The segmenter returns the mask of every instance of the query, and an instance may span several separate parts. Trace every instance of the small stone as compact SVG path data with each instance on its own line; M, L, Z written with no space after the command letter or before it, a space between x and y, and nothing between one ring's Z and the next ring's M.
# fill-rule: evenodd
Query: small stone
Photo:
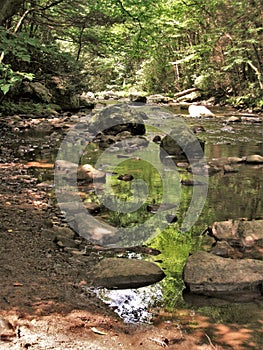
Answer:
M230 123L241 122L241 118L240 117L232 116L230 117L225 121L228 123Z
M122 174L124 175L119 175L117 179L119 180L126 181L132 181L134 179L133 175L129 174Z

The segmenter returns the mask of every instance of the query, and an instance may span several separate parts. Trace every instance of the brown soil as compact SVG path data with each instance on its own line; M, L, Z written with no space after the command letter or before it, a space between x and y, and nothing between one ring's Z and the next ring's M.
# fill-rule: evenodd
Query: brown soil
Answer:
M18 161L10 162L5 159L0 165L0 284L0 349L64 349L85 350L89 349L100 350L123 349L128 350L147 349L152 350L164 347L171 349L241 349L247 349L241 345L248 337L248 332L237 327L230 328L222 325L211 325L208 319L197 314L191 315L189 311L176 311L171 321L169 315L160 312L153 324L126 324L121 320L97 298L84 292L83 286L89 283L89 274L98 260L98 255L93 252L88 256L80 257L59 247L54 241L56 230L64 225L50 199L47 191L37 185L37 181L28 171L27 167ZM193 325L190 330L189 323Z

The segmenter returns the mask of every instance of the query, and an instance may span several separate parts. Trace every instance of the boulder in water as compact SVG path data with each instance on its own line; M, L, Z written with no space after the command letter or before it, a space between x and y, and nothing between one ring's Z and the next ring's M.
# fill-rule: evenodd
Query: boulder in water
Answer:
M194 118L209 117L214 117L215 115L206 107L202 105L191 104L188 109L189 115Z
M184 282L188 290L192 293L213 296L223 296L223 295L248 293L250 292L255 293L259 296L262 295L263 279L263 261L252 259L232 259L220 257L203 251L199 251L189 257L184 268L183 275Z

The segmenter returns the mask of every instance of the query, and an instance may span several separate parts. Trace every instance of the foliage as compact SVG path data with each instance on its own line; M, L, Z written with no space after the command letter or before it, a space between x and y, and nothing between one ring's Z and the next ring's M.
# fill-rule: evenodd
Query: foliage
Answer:
M4 0L5 13L0 9L1 29L0 33L2 74L0 88L3 94L7 94L11 86L24 79L43 78L47 74L68 74L85 85L87 90L95 91L104 89L127 90L137 87L152 93L173 93L194 86L201 88L206 95L223 95L238 104L239 96L243 96L241 103L261 107L260 92L263 88L262 40L261 5L260 0L236 0L231 2L224 0L201 1L185 0L156 1L120 0L92 0L87 3L85 0L34 0L16 1L17 7L8 8L8 1Z

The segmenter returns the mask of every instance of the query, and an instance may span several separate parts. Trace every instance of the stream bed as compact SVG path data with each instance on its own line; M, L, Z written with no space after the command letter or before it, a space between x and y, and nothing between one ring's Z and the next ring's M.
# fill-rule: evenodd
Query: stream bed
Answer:
M168 193L165 201L176 203L176 208L171 210L171 215L177 218L175 222L167 223L163 230L156 231L154 235L148 235L144 243L162 251L157 257L146 257L135 253L128 258L146 259L157 263L165 271L166 279L154 285L134 290L112 290L101 289L93 291L128 323L144 322L157 324L162 321L168 322L177 318L189 324L189 333L194 325L194 315L198 313L218 326L217 330L220 335L220 324L235 326L237 330L248 328L251 333L251 344L246 349L258 349L255 344L263 344L262 324L263 320L263 300L256 300L245 303L238 303L212 299L207 297L189 298L184 295L184 286L182 278L182 270L189 253L208 248L212 241L201 233L214 222L232 219L262 219L262 165L240 163L234 165L236 172L230 173L219 172L209 177L207 192L200 212L193 224L185 233L181 228L193 194L193 186L185 186L180 183L179 190L180 196L173 197L175 192ZM259 116L261 122L251 122L247 119L239 122L228 122L227 118L238 113L224 108L212 110L219 117L208 119L197 119L189 117L185 112L171 105L168 118L159 118L155 128L146 124L147 138L152 140L155 136L160 135L163 129L173 127L173 113L180 113L188 128L202 127L203 131L196 133L198 139L205 142L204 154L206 163L228 157L242 157L254 154L263 155L263 133L262 124L263 116ZM147 153L147 161L138 161L141 154L131 159L122 158L113 168L107 164L107 158L101 158L101 151L94 145L90 145L82 161L91 163L107 173L106 182L110 183L109 197L116 197L123 202L129 202L133 196L132 182L118 181L118 174L130 174L137 178L141 178L148 187L145 203L136 210L122 213L105 208L98 215L112 225L126 227L145 222L154 216L154 211L146 209L160 202L163 197L161 177L153 166L156 162L156 148ZM54 163L60 142L67 132L60 124L51 135L47 130L22 130L14 141L12 146L17 148L18 156L26 161L37 162L43 167L32 167L35 176L52 191L53 185L53 168L49 165ZM182 179L187 180L190 176L183 167L178 167L175 173L169 173L169 183L178 184ZM81 188L82 197L85 202L100 201L97 193L89 189ZM55 144L53 151L48 145L51 136ZM68 118L71 122L78 121L78 116ZM144 197L144 191L142 186L142 197Z

